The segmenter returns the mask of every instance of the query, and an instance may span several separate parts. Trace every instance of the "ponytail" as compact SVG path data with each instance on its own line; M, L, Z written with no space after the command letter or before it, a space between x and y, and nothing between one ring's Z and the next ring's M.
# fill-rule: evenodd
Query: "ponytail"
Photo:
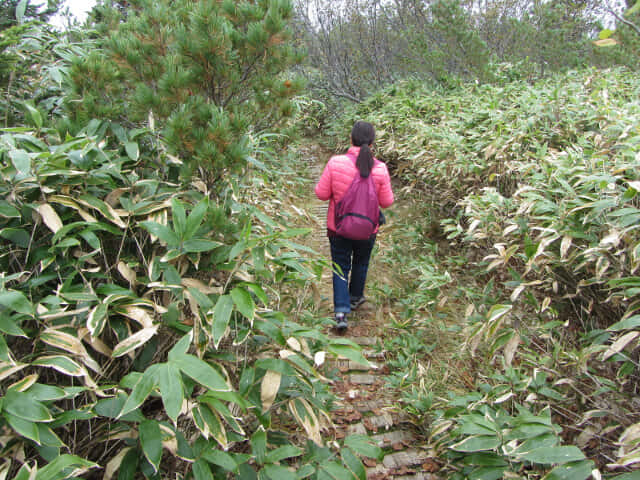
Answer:
M352 144L360 148L356 163L356 165L362 177L367 178L370 174L374 164L373 155L371 151L370 146L373 142L375 138L375 131L373 125L367 122L361 121L357 121L352 128L351 137Z
M357 158L356 165L360 173L361 177L366 178L369 176L374 163L372 153L370 148L368 144L361 145L360 151Z

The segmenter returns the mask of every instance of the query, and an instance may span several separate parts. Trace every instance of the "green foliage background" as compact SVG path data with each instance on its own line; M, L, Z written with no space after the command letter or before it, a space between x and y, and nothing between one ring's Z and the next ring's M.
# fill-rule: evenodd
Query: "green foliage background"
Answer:
M377 125L376 155L393 165L407 192L422 199L426 213L416 212L396 239L388 262L420 271L417 281L384 293L391 298L402 298L403 314L396 328L408 331L389 347L400 354L398 365L409 364L408 374L389 377L390 384L405 390L407 409L423 418L434 448L455 467L461 463L467 467L450 478L504 478L505 473L525 470L536 478L588 478L595 466L624 469L637 463L636 432L639 420L634 403L638 381L638 262L637 207L640 136L638 127L640 78L636 72L622 69L572 71L531 84L517 80L497 86L466 84L452 91L434 90L417 81L399 82L350 109L330 130L337 142L353 120L365 118ZM420 364L439 360L431 351L441 352L443 331L454 331L463 353L453 358L466 364L476 380L447 387L436 378L420 376ZM438 307L451 296L462 305L443 314ZM415 345L415 331L423 331L422 349ZM578 435L573 426L584 425L588 433ZM562 443L562 438L578 443L583 450ZM461 375L444 366L445 376ZM545 464L561 464L551 471ZM597 434L597 449L591 446Z
M322 132L340 149L355 119L372 120L378 131L376 154L388 162L419 209L393 235L388 265L406 265L412 276L401 284L376 286L398 313L388 347L399 372L388 377L451 478L497 478L524 473L530 478L587 478L594 469L625 479L638 464L638 379L640 216L637 44L637 6L619 18L615 31L601 31L606 50L595 49L598 24L590 3L544 2L512 20L495 9L478 18L465 2L399 2L398 15L388 9L339 19L322 43L298 28L295 46L290 24L301 19L287 0L136 2L101 2L83 30L61 33L31 19L46 19L59 5L38 11L28 2L3 2L0 66L2 130L0 134L0 476L17 479L134 478L362 479L367 475L360 457L379 457L382 451L360 436L347 437L337 449L323 441L333 402L322 367L325 353L366 363L359 348L350 340L330 338L317 327L330 324L308 296L328 264L302 243L296 210L280 200L283 189L300 189L299 158L287 144L294 113L303 132ZM463 365L452 388L428 376L420 363L446 347L460 354L447 368ZM371 37L390 40L388 50L373 42L374 54L361 47ZM430 21L396 28L412 12ZM301 73L307 75L313 96L302 97ZM338 46L334 56L314 57L325 45ZM300 66L302 46L309 52L312 68ZM335 99L365 100L345 107ZM450 295L456 306L444 310Z

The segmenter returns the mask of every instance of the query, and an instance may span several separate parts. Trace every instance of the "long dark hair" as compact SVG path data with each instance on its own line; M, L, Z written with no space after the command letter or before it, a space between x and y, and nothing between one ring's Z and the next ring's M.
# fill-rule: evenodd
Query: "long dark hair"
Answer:
M373 167L374 163L373 155L370 146L375 141L375 130L372 124L364 121L357 121L354 125L351 132L351 140L353 145L361 148L360 149L356 164L361 176L365 178L369 176Z

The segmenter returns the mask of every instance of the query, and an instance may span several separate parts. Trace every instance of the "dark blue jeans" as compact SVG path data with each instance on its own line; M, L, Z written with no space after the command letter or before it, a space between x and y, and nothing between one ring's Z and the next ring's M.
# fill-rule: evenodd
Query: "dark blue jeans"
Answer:
M375 235L367 240L352 240L338 236L329 236L332 260L339 268L338 272L334 265L333 280L333 289L334 309L335 313L347 313L351 311L350 303L352 299L357 299L363 296L366 279L371 253L375 243Z

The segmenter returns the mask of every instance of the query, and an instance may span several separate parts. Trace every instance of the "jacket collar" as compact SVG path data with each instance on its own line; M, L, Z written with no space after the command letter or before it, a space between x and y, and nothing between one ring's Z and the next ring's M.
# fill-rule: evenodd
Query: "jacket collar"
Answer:
M356 159L358 155L361 147L355 146L351 146L348 150L347 154L355 155L356 157Z

